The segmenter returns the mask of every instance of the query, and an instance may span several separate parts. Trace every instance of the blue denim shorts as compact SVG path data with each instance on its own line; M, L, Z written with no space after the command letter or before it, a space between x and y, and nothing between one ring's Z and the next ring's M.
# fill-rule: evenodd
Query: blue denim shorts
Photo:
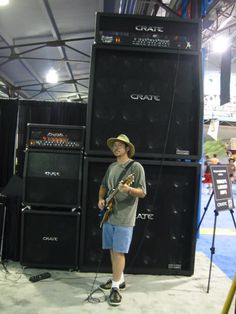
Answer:
M124 253L128 253L130 246L132 238L133 231L133 227L125 227L113 225L108 223L104 223L102 232L103 234L102 241L102 245L103 249L108 249L112 250L116 252Z

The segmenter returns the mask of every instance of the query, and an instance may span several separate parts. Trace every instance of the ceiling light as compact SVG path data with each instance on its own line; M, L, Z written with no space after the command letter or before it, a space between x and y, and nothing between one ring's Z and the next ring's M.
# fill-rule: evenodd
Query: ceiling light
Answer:
M48 71L48 72L46 76L46 81L47 83L51 83L53 84L58 82L58 75L56 70L52 68Z
M0 6L4 6L9 4L9 0L0 0Z
M228 37L222 36L218 36L220 37L215 38L212 43L212 47L214 52L222 53L223 52L227 50L230 45L230 39Z

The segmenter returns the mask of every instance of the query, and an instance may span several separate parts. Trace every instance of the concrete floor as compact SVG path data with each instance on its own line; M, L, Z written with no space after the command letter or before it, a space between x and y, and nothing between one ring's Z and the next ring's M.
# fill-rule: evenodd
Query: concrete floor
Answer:
M54 270L48 270L51 274L52 277L35 283L29 282L29 277L43 272L47 270L39 269L23 269L19 263L15 262L10 262L6 265L9 273L6 273L0 264L0 313L15 314L42 314L109 313L113 312L118 313L122 312L140 314L150 313L161 314L195 314L214 314L221 313L222 308L231 285L231 281L218 267L213 264L210 289L209 293L206 292L207 288L209 269L209 260L207 256L200 251L196 253L195 270L193 277L167 276L139 275L126 275L126 281L128 286L126 291L122 292L122 304L118 307L113 307L109 306L104 295L100 292L93 295L94 299L94 303L85 301L93 285L95 274ZM94 288L107 279L107 274L98 274ZM235 300L233 300L229 313L234 314Z
M95 290L99 284L108 279L108 274L99 274L94 284L95 274L46 269L28 268L23 269L20 263L9 261L7 265L8 274L0 263L0 313L9 314L49 314L104 313L119 312L150 314L220 314L235 274L236 234L229 212L222 212L219 216L216 237L216 253L214 257L209 294L207 290L210 260L209 261L212 236L214 201L210 205L201 227L200 237L197 241L197 248L194 275L190 277L170 276L135 275L126 275L127 290L122 293L122 304L118 307L112 307L107 304L106 296L101 292L96 292L90 302L86 301L91 290ZM51 278L34 283L29 281L29 277L46 271L50 272ZM203 188L201 214L209 196L207 190ZM228 313L235 314L235 296ZM234 198L236 194L236 183L234 189Z

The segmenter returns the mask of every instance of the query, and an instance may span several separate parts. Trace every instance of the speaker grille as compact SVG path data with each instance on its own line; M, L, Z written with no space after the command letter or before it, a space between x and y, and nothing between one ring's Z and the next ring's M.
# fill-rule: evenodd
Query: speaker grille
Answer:
M125 49L117 48L109 49L99 46L93 46L93 60L91 90L88 111L89 127L87 132L86 147L87 153L105 155L109 155L109 151L106 146L106 139L122 133L128 134L135 144L136 150L136 157L171 157L176 158L183 156L194 159L200 156L201 148L202 103L200 99L200 85L199 58L198 54L188 54L155 52L146 50ZM138 128L140 132L136 133Z
M31 266L40 266L56 268L77 268L78 264L78 257L79 225L79 213L54 212L30 210L31 211L23 211L22 216L22 223L21 246L20 260L22 265Z
M69 207L75 207L79 206L80 202L81 173L82 171L82 153L78 152L52 151L32 150L28 150L26 154L26 158L24 174L24 179L23 200L25 204L33 205L37 205Z
M143 199L139 200L135 230L130 252L127 257L126 267L128 272L133 273L162 274L174 274L189 275L193 274L194 260L196 219L197 215L200 172L199 164L195 163L165 162L140 160L145 169L147 186L147 196ZM101 231L99 228L99 222L97 204L97 195L100 183L107 167L112 160L105 158L91 158L86 158L85 165L85 180L83 188L82 224L81 243L81 260L80 269L87 271L95 271L101 248ZM110 271L110 262L108 257L102 263L102 271Z

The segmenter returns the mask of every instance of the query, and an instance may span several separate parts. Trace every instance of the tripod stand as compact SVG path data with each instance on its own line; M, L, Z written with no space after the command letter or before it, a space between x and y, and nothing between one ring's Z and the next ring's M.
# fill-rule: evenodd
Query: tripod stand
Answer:
M215 216L214 217L214 224L213 231L212 244L210 249L211 253L210 264L209 272L207 289L207 293L209 293L210 287L210 283L212 267L213 256L215 253L215 236L216 230L217 216L219 215L219 211L215 209L214 212ZM204 212L201 218L197 228L197 232L198 232L201 224L209 206L212 198L214 194L214 192L213 190L208 201L206 207L204 207ZM235 219L233 213L234 213L233 209L229 209L231 214L235 229L236 229L236 224Z

